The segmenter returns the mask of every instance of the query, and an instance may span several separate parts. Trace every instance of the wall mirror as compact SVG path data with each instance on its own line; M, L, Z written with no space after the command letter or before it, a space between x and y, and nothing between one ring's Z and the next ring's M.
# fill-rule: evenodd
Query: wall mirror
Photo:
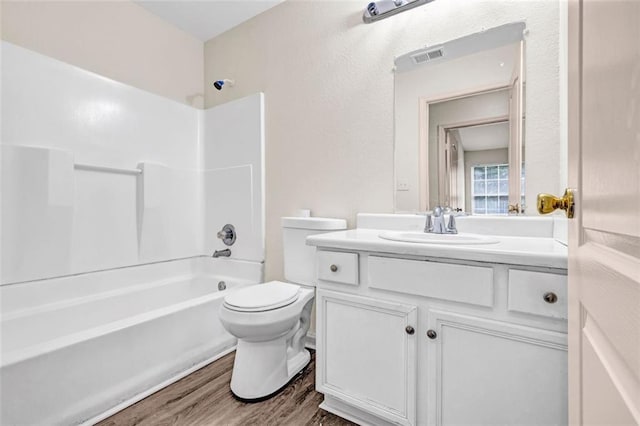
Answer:
M503 214L523 212L527 201L524 194L525 176L524 153L525 85L524 64L525 60L524 23L518 22L505 25L405 54L395 59L395 198L397 211L410 212L429 210L439 205L472 214Z

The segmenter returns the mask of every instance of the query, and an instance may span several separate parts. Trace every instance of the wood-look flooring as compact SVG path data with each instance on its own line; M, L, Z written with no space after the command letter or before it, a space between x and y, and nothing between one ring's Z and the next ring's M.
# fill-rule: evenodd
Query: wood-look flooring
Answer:
M311 361L304 371L281 393L266 401L250 404L237 401L231 393L229 387L235 352L227 355L110 417L99 423L98 426L143 425L266 425L300 425L349 426L355 424L318 408L323 399L322 394L315 391L315 355L313 351Z

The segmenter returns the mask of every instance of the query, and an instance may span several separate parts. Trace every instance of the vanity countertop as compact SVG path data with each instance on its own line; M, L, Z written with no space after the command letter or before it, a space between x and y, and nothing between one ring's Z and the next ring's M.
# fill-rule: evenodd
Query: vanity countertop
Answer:
M330 249L350 250L403 255L466 260L485 262L565 269L567 268L567 247L553 238L548 237L494 236L499 241L493 244L473 245L450 245L398 242L384 239L378 236L384 231L376 229L365 229L361 228L351 230L314 235L307 238L307 245Z

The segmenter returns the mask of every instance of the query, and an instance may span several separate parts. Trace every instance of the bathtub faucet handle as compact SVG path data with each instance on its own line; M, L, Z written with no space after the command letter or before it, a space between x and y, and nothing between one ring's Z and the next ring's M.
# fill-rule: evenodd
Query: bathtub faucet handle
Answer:
M221 239L225 245L229 246L233 245L236 240L237 235L234 226L230 224L226 224L221 231L217 232L217 238Z

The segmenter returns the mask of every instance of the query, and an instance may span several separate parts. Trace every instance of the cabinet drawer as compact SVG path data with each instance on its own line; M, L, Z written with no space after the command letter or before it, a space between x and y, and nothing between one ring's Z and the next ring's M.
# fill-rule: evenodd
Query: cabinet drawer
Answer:
M512 311L538 315L554 318L563 319L567 319L567 276L565 275L510 269L509 273L508 296L508 309Z
M317 254L318 279L352 285L358 285L358 254L354 253L350 253L323 251L319 251Z
M386 290L465 303L489 307L493 307L493 268L489 267L465 265L427 261L408 260L373 256L369 256L368 268L369 278L369 287Z

